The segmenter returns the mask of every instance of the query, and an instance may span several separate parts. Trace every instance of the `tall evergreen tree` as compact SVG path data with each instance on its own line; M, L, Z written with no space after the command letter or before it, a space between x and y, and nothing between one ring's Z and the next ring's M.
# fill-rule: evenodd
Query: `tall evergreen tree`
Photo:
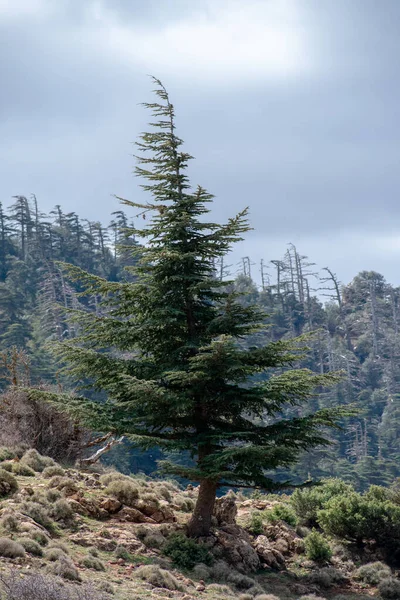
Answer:
M167 461L162 466L166 472L200 482L198 499L187 531L194 537L208 534L217 490L222 486L259 487L267 491L287 487L287 483L276 483L265 471L292 465L302 451L327 443L323 430L327 426L335 426L343 411L326 409L304 416L282 416L287 406L299 405L308 399L315 388L336 382L336 375L318 375L304 369L284 369L299 358L295 342L280 341L262 345L263 315L256 306L247 306L216 277L214 265L249 228L246 209L222 226L205 220L212 196L200 187L192 191L185 171L191 156L181 150L182 140L176 135L174 108L162 83L155 79L158 102L146 104L156 118L152 131L141 136L136 174L148 180L142 187L153 196L153 203L141 204L125 201L143 215L152 214L147 227L134 233L148 242L141 249L133 282L110 282L69 265L69 276L86 289L84 293L101 299L96 314L76 310L75 317L80 323L80 336L58 346L61 357L73 368L68 371L81 381L91 378L91 387L107 392L107 401L98 405L83 397L46 394L48 398L82 419L91 427L125 435L142 449L157 447L170 451L190 451L194 465L187 467ZM261 380L259 375L279 367L279 372ZM242 341L251 333L254 344L247 348Z

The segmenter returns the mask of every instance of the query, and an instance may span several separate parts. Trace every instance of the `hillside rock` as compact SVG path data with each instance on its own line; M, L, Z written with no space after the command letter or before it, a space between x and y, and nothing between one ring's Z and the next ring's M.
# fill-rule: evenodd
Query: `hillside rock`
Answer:
M250 536L241 528L235 525L227 525L216 531L216 544L213 551L216 552L227 562L239 571L243 573L255 572L260 566L260 560L257 553L251 544Z
M216 517L218 525L231 524L235 524L238 511L234 495L226 495L216 500L214 510L214 516Z
M134 523L150 523L155 524L156 522L155 520L147 516L142 512L138 509L124 506L116 515L119 521L124 521Z
M263 535L259 535L256 539L254 543L254 548L260 560L262 565L273 569L280 570L285 568L285 559L282 553L274 546L271 543L267 536Z

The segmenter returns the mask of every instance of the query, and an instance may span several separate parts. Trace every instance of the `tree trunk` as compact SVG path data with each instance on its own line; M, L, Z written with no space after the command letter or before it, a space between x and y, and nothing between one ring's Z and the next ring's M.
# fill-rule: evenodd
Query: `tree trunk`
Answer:
M200 482L199 494L193 514L188 524L188 533L190 537L199 537L206 536L210 533L211 521L216 497L217 485L216 481L207 479Z

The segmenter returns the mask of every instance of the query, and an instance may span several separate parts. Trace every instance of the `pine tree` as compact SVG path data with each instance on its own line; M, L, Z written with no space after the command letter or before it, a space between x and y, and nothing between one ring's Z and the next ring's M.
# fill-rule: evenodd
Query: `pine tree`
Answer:
M69 276L85 288L85 293L100 299L97 314L77 310L75 314L81 333L74 339L60 344L58 350L71 375L83 382L91 377L92 387L107 392L107 402L97 404L81 396L46 395L48 399L65 408L93 428L125 435L141 449L158 447L171 453L188 451L193 459L192 465L184 466L165 461L162 465L165 472L200 482L198 499L187 531L194 537L208 535L217 489L223 486L257 487L268 491L289 486L287 482L275 482L265 471L292 465L303 451L328 443L322 429L334 426L345 412L325 409L305 416L281 418L283 408L303 404L317 386L325 386L338 380L336 375L318 375L304 369L286 369L299 358L298 341L281 341L262 345L263 315L256 306L245 306L227 284L215 277L214 266L249 229L246 209L223 225L205 221L213 197L201 187L192 190L185 172L191 156L181 150L182 140L176 135L174 108L162 83L155 79L158 102L144 105L151 110L156 119L151 132L142 134L138 146L140 153L136 174L148 180L142 187L153 196L153 203L143 204L125 201L143 216L152 215L146 228L133 233L146 240L134 269L135 279L131 282L110 282L69 265ZM245 339L250 333L254 344L246 348ZM273 368L279 368L279 374L270 374ZM33 396L44 393L32 390ZM263 380L259 375L269 373Z

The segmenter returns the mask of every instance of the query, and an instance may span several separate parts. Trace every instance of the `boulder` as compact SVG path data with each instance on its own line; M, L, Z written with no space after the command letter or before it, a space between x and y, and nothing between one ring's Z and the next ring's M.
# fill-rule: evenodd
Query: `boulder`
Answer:
M114 498L102 498L100 501L99 506L108 513L110 514L114 514L121 510L122 506L121 502Z
M156 522L155 520L149 517L144 514L139 510L135 508L127 507L124 506L116 515L118 520L126 522L137 523L151 523L155 524Z
M285 568L285 561L284 557L281 552L274 547L271 542L266 535L259 535L256 539L254 543L254 548L262 564L273 569L280 570Z
M216 518L219 525L228 524L235 524L238 511L234 495L227 495L217 499L215 503L214 510L214 515Z
M243 573L255 572L260 566L260 560L255 550L252 546L250 536L242 529L235 525L226 525L217 530L215 534L217 538L213 551L218 553L225 561L239 571Z
M151 514L151 519L152 519L157 523L171 523L176 522L176 518L174 514L169 508L163 507Z

